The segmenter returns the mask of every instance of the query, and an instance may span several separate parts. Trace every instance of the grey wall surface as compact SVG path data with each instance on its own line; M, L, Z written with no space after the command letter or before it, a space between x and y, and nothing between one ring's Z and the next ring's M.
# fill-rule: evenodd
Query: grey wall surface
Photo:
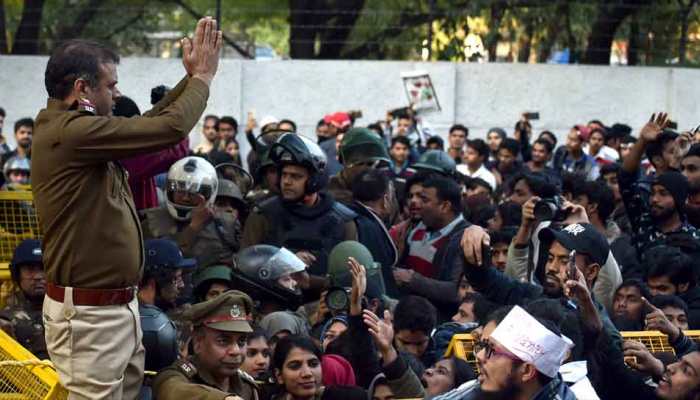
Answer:
M325 114L341 110L361 109L365 116L356 123L364 125L384 118L386 110L407 105L400 75L403 71L422 70L430 72L443 111L425 116L432 127L444 137L451 124L458 122L469 126L473 137L483 137L490 127L499 126L510 131L522 111L539 111L542 119L533 123L534 130L550 129L562 138L573 124L599 119L608 124L624 122L638 129L654 111L667 110L683 129L700 124L700 111L696 97L700 90L700 71L691 69L514 64L484 64L363 61L246 61L223 59L212 87L207 113L234 116L243 126L248 110L255 110L258 121L266 114L297 121L301 133L312 136L317 121ZM5 137L13 144L12 125L20 117L33 116L45 105L46 95L43 78L47 57L0 56L0 104L8 113L4 130ZM149 106L150 88L159 84L174 86L185 73L179 59L126 58L119 67L119 90L136 101L143 111ZM199 127L190 134L192 147L200 140ZM248 146L242 135L238 138L245 152Z

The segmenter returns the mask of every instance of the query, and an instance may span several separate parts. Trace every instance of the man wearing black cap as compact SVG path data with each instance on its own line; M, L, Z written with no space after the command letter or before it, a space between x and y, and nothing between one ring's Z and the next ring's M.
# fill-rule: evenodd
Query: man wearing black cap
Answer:
M679 172L671 170L656 176L651 184L651 193L646 193L638 181L640 160L644 149L648 143L655 142L668 123L667 115L662 113L657 116L653 114L651 120L642 128L639 139L628 156L624 160L619 176L620 191L632 226L632 241L634 245L639 259L643 262L643 252L656 245L663 244L676 245L689 254L700 254L700 232L686 221L684 210L689 188L688 180Z
M239 369L243 360L247 334L252 332L249 322L252 318L253 302L245 293L233 290L225 293L211 300L196 304L186 311L186 316L194 325L193 342L194 355L187 359L178 361L159 373L153 383L154 393L159 400L201 399L238 399L249 400L258 398L258 391L254 379Z
M41 244L38 240L29 239L22 242L15 250L10 267L11 276L14 283L19 290L15 290L7 301L7 305L0 313L0 328L13 336L16 340L40 359L48 359L44 334L44 328L42 318L42 307L46 286L46 279L43 267Z
M178 342L184 343L182 331L180 335L176 326L165 313L176 306L176 299L185 286L182 277L183 270L195 268L196 264L195 259L185 259L175 243L164 239L145 240L144 246L146 258L143 277L139 286L138 294L140 319L143 332L143 344L146 351L146 357L145 366L146 370L157 371L169 365L177 359L178 351Z

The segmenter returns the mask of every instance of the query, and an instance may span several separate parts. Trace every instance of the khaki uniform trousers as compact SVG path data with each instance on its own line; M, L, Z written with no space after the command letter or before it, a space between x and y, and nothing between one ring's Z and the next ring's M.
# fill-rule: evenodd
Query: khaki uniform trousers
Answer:
M121 400L132 400L137 398L143 380L145 356L136 295L129 304L102 306L74 306L73 301L73 289L67 286L63 303L54 300L45 295L43 307L43 316L47 349L50 357L59 375L60 382L69 392L69 400L98 399Z

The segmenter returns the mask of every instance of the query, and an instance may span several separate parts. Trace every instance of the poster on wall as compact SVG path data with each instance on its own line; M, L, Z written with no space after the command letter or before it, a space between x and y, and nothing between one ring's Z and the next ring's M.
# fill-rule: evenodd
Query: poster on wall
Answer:
M424 71L411 71L401 73L406 94L409 102L417 113L430 112L436 112L441 110L435 89L428 73Z

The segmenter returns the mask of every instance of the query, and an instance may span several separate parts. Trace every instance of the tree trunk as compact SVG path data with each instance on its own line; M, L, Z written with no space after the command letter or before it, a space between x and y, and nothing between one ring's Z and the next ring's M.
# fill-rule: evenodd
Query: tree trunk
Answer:
M98 12L101 4L104 3L104 0L90 0L88 4L80 7L80 11L71 24L61 24L55 36L56 42L61 42L73 38L80 37L85 28Z
M570 15L571 10L570 9L568 2L567 2L564 9L565 13L565 22L567 38L567 46L569 50L569 64L574 64L579 61L577 45L575 36L573 32Z
M20 23L17 29L12 48L12 54L33 55L38 53L39 45L39 37L42 19L44 0L25 0Z
M320 10L322 5L320 1L316 0L289 0L290 12L290 36L289 40L290 52L290 57L294 59L310 59L315 58L315 46L316 36L318 31L317 24L316 12Z
M611 0L600 3L598 15L592 26L591 33L589 37L587 50L583 61L588 64L605 65L609 65L610 61L611 49L615 34L622 23L624 19L636 12L636 6L641 6L649 3L650 0L642 0L624 1L620 2Z
M551 55L552 48L556 42L560 32L562 24L562 20L561 16L566 14L565 13L567 5L564 1L560 1L557 5L555 13L549 19L546 30L545 36L540 44L537 56L537 62L547 62Z
M488 52L489 61L492 62L496 61L496 57L497 47L500 40L500 25L505 12L505 8L501 2L494 2L491 6L491 16L489 24L489 32L486 38L486 48Z
M318 56L321 59L339 59L343 49L365 4L365 0L343 0L335 3L333 9L336 15L330 22L328 17L326 17L326 28L321 34L321 44Z
M5 10L4 0L0 0L0 54L9 54L9 50L7 39L6 23Z
M634 66L639 64L639 24L637 18L633 17L630 22L630 28L628 42L627 61L627 65Z
M689 22L689 18L692 11L697 1L698 0L690 0L689 4L685 5L682 0L678 0L681 7L680 13L681 23L681 32L679 42L679 64L683 66L686 62L686 55L688 38Z
M528 19L524 35L521 39L518 54L518 62L524 63L528 63L530 58L535 25L533 19Z

